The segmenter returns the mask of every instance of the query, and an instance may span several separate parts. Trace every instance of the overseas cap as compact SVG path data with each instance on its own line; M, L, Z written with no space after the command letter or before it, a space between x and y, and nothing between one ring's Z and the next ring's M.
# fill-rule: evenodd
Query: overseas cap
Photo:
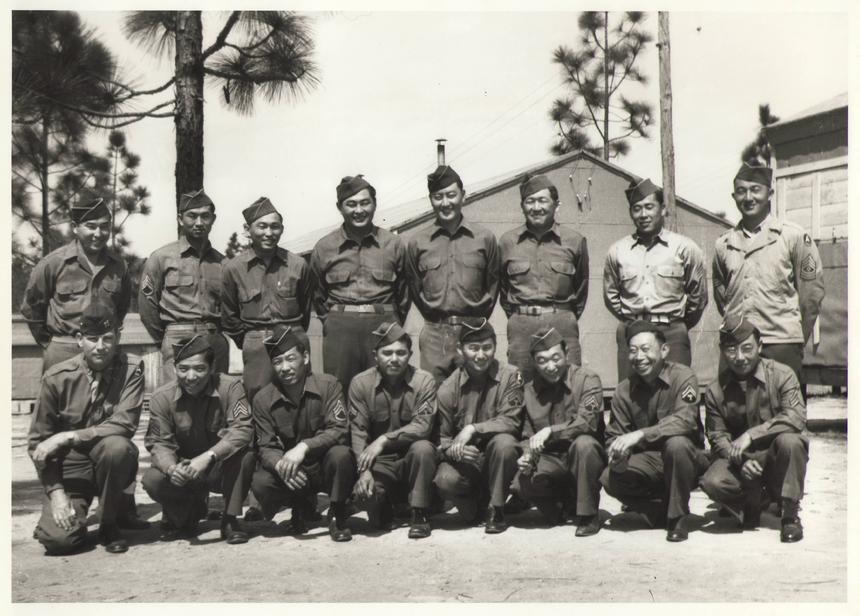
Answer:
M204 192L203 188L199 189L199 190L183 194L180 198L179 207L179 213L192 209L209 206L215 208L214 202Z
M409 337L406 331L396 322L390 323L383 323L375 330L371 333L378 338L374 345L374 350L393 343L404 338Z
M459 339L460 343L477 342L489 339L495 339L496 335L493 327L486 318L474 319L462 322Z
M81 322L79 330L82 335L101 335L117 330L117 323L115 311L98 301L94 301L85 308L82 314Z
M734 180L740 180L752 182L770 187L772 179L772 169L757 163L751 164L745 161L735 175Z
M298 328L281 324L276 325L271 336L263 341L265 347L270 358L283 354L294 348L300 344L304 346L305 350L309 350L309 342L305 332Z
M375 188L368 182L364 179L363 175L359 174L355 176L344 176L336 188L337 198L337 202L341 203L348 198L365 189L369 190L371 197L375 198L376 192Z
M646 178L636 182L632 182L625 191L628 202L631 206L652 194L660 190L657 186L652 183L650 179Z
M70 208L70 216L73 222L80 224L87 221L99 219L106 216L111 218L111 212L103 198L99 197L92 196L80 200L78 204Z
M648 332L657 334L661 333L660 328L655 324L649 321L643 320L636 320L629 323L626 327L625 334L626 342L629 343L632 338L638 334Z
M546 176L542 174L533 176L527 173L523 178L519 188L521 199L524 199L528 196L545 189L555 188L555 187Z
M174 354L174 364L178 362L198 354L203 353L212 348L207 336L198 335L183 339L172 345Z
M440 166L432 173L427 176L427 180L428 192L432 193L445 188L456 182L462 189L463 183L460 177L454 169L447 165Z
M740 317L732 315L726 318L721 327L719 333L719 342L720 346L726 346L735 344L739 344L747 339L754 334L758 333L758 329L744 317Z
M553 327L548 327L550 328L542 329L530 337L530 350L531 354L548 350L564 342L562 335Z
M248 207L244 209L242 213L245 220L249 225L261 217L274 213L280 214L275 208L271 202L267 197L261 197Z

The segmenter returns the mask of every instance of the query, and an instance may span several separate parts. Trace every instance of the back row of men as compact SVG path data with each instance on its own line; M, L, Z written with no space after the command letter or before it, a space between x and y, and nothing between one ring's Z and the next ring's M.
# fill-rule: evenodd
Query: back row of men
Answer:
M153 337L162 343L166 380L173 377L175 343L204 337L212 351L212 373L225 372L228 351L218 325L244 350L244 388L250 400L273 380L274 369L264 344L278 328L307 329L312 304L324 321L324 371L336 376L345 390L361 370L377 371L379 358L373 354L380 326L404 320L412 299L426 320L420 336L421 362L438 385L458 367L460 333L471 318L489 316L501 287L501 303L508 316L509 360L530 382L535 370L529 342L538 331L560 336L573 365L581 365L577 320L584 310L588 283L588 256L584 237L555 223L558 192L545 176L525 177L519 189L526 225L505 234L498 244L490 232L462 218L463 183L451 167L441 167L428 177L430 200L436 214L435 225L411 238L406 247L396 236L373 225L376 191L360 176L344 178L337 188L337 203L345 224L316 244L309 269L301 258L277 247L283 229L282 218L268 199L262 198L243 211L252 247L226 264L207 240L215 215L213 202L201 191L183 196L178 217L184 236L154 253L148 260L140 286L140 316ZM744 164L735 178L733 194L743 220L717 241L714 268L715 295L721 312L735 325L744 315L760 335L762 354L777 359L799 374L803 345L813 325L823 293L820 262L814 243L801 229L770 217L770 169ZM626 191L636 232L611 246L604 270L604 299L618 319L619 376L629 373L629 324L648 324L672 363L691 364L688 330L698 322L708 299L702 252L690 239L663 229L665 213L661 192L646 179ZM22 310L36 339L45 346L45 369L79 353L82 312L97 299L122 321L132 289L121 260L104 247L111 223L109 210L99 201L72 209L76 241L47 256L33 271Z

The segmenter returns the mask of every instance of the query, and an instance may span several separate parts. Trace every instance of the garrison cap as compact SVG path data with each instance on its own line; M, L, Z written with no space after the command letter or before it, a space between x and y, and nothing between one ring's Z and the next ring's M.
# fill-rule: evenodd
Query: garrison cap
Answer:
M172 345L174 354L174 364L178 362L198 354L203 353L212 348L207 336L198 334L188 338L183 339Z
M242 213L245 220L249 225L261 217L274 213L280 214L275 208L271 202L267 197L260 197L248 207L244 209Z
M767 186L771 186L772 178L772 169L766 166L762 165L756 161L751 161L755 164L750 164L750 162L744 161L735 176L734 180L748 181Z
M733 315L729 315L724 321L719 331L719 342L720 346L726 346L740 343L746 340L751 336L758 333L758 329L744 317L740 317Z
M560 333L553 327L549 327L540 330L530 337L530 352L532 355L539 352L548 350L560 344L564 343L564 339Z
M180 198L179 207L179 213L192 209L209 206L214 210L215 206L213 201L204 192L203 188L200 188L199 190L183 194Z
M70 208L70 215L71 219L74 223L79 224L91 220L95 220L106 216L111 218L111 212L103 198L92 196L88 198L82 198L77 205Z
M453 168L447 165L437 167L435 171L427 176L427 184L429 193L433 193L447 187L456 182L462 190L463 184L461 178Z
M625 192L629 205L631 206L661 189L652 183L650 179L646 178L636 182L631 182Z
M115 311L102 303L95 300L87 306L83 311L79 330L82 335L102 335L114 331L118 329L118 325Z
M374 346L374 350L393 343L405 338L409 339L407 332L396 322L390 323L383 323L371 333L377 338ZM408 344L411 346L411 340Z
M465 320L462 324L459 337L460 344L471 342L479 342L488 339L496 339L496 334L493 327L486 318Z
M625 329L625 339L627 343L635 336L641 333L651 332L663 336L662 330L654 323L644 320L635 320L628 323Z
M309 351L309 342L305 332L298 328L281 324L278 324L273 330L271 337L265 339L263 342L270 358L283 354L300 344L303 346L306 351Z
M368 182L364 179L363 175L359 174L355 176L344 176L336 188L337 200L339 204L350 197L365 189L369 190L371 197L375 198L376 194L375 188Z
M524 199L528 196L545 189L551 189L555 187L546 176L542 174L533 176L527 173L523 178L519 188L521 199Z

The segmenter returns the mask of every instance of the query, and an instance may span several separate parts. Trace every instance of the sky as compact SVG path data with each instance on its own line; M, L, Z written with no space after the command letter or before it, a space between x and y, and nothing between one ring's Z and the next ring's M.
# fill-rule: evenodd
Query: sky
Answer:
M284 246L290 249L290 239L339 222L334 189L342 176L363 173L378 190L378 211L427 195L425 175L436 166L435 138L448 139L448 160L468 185L546 160L557 129L547 116L553 99L567 94L559 69L550 59L557 45L577 46L577 12L323 12L312 13L320 85L297 100L268 104L258 100L253 116L241 116L223 106L217 87L205 91L205 189L217 205L218 218L210 239L222 252L232 231L241 231L241 210L260 196L268 196L285 216ZM841 13L672 12L671 17L672 81L677 194L698 205L737 218L729 193L742 148L756 136L758 104L768 102L773 113L784 118L849 90L849 20ZM141 156L140 182L150 190L151 216L132 218L125 229L134 253L143 256L174 238L174 130L170 119L148 119L126 128L129 148ZM124 38L121 29L123 13L80 11L84 21L116 55L125 77L144 89L160 85L171 76L172 60L157 59ZM636 174L661 182L657 53L653 42L637 64L650 79L646 86L632 85L624 94L651 102L656 113L649 140L634 139L630 155L612 161ZM227 13L204 13L204 44L213 41ZM657 14L649 12L646 27L656 37ZM102 148L107 134L92 134L91 147Z

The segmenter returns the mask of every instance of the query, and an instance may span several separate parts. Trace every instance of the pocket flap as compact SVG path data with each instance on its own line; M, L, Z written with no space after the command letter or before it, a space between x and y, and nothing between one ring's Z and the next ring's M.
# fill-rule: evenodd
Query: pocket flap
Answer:
M420 271L424 272L437 269L441 264L441 259L438 257L426 257L419 262L418 266Z
M516 275L521 274L527 272L530 268L530 263L527 261L510 261L507 266L507 270L508 274L512 275Z
M338 270L331 270L326 273L325 277L327 282L332 283L342 283L348 281L351 274L350 270L340 269Z
M392 271L377 270L373 270L372 275L375 280L385 282L391 282L395 281L396 277L396 273Z
M558 273L572 276L575 273L576 269L572 263L566 262L553 261L549 264L553 270Z

